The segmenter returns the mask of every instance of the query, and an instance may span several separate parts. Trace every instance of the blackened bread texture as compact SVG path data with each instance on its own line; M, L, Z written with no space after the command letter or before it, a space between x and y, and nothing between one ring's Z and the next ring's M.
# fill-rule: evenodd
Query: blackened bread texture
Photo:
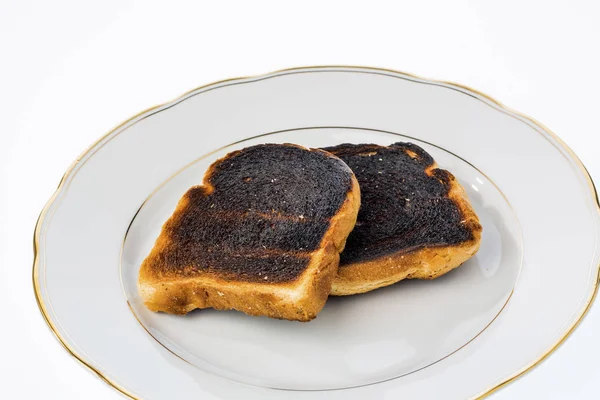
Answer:
M141 265L138 284L140 294L149 310L183 315L196 308L235 309L251 315L261 315L283 319L306 321L313 319L325 304L338 268L339 254L343 249L348 235L354 226L360 204L360 190L356 179L350 168L338 158L322 150L305 148L290 144L268 144L250 147L230 153L210 166L201 185L190 188L180 200L173 214L165 223L153 249Z
M331 295L347 295L366 292L409 278L434 279L459 266L476 253L480 244L482 228L463 188L451 173L443 169L438 168L433 158L424 150L415 144L399 142L388 146L369 144L344 144L323 149L341 158L354 172L361 188L361 206L356 225L349 237L341 259L337 277L333 283Z

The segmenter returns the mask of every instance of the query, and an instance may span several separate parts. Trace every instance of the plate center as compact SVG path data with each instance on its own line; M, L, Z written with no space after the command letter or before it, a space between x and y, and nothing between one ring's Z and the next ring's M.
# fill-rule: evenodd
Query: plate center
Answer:
M149 197L133 220L123 245L121 276L126 296L138 319L155 339L175 354L200 369L240 382L263 387L296 390L327 390L367 385L399 377L431 365L464 347L489 326L509 300L521 266L522 248L517 220L509 204L498 188L483 174L467 162L443 149L407 136L374 130L353 128L306 128L269 134L232 145L200 158L163 184ZM481 247L477 255L455 270L433 281L406 281L365 294L345 297L330 297L324 309L315 320L305 323L275 320L264 317L251 317L236 311L197 310L183 317L151 312L145 308L137 292L137 275L142 261L150 251L163 223L169 217L182 194L190 187L200 183L205 171L212 162L232 151L260 143L295 143L309 147L330 146L346 142L388 145L398 141L408 141L420 145L435 158L440 167L450 170L465 188L483 226Z

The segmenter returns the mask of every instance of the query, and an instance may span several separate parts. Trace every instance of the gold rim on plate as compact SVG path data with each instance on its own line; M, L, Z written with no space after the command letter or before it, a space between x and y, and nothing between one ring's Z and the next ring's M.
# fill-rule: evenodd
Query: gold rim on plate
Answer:
M265 74L228 79L214 82L193 89L170 101L149 108L133 116L115 127L92 144L72 163L63 175L57 188L42 210L35 225L33 245L34 257L32 276L35 298L41 313L51 331L68 353L102 380L122 394L134 400L139 400L134 395L88 363L73 349L61 335L48 315L47 309L41 297L38 280L39 246L40 230L47 213L54 201L65 185L66 179L75 168L86 156L94 154L98 149L94 150L97 145L112 134L137 118L159 108L182 101L189 95L199 90L227 82L241 81L249 79L259 79L286 72L301 72L305 70L321 68L325 69L344 68L385 73L392 73L399 78L407 77L416 79L423 82L457 90L480 100L484 99L494 104L496 109L510 116L527 121L538 127L557 142L558 146L551 142L554 146L567 152L585 177L589 188L596 202L597 211L600 212L600 202L596 188L587 169L578 157L561 138L541 123L530 117L504 105L497 100L479 91L464 85L449 81L435 80L424 78L417 75L390 69L360 66L329 65L327 66L310 66L282 69ZM476 396L475 399L482 399L502 388L530 371L542 362L560 346L578 326L589 310L597 295L600 276L600 266L599 264L593 291L587 300L585 305L574 322L560 339L538 359L517 371L513 375Z

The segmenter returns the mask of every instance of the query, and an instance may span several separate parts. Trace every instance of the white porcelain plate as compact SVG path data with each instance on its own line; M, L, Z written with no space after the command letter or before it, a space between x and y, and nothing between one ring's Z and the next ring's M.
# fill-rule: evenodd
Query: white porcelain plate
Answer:
M599 218L597 198L590 178L577 157L548 129L477 92L455 84L437 82L387 70L352 67L312 67L282 71L258 77L229 80L198 88L178 99L136 115L98 141L73 164L40 217L35 234L34 288L40 308L51 328L69 352L123 394L135 398L270 399L287 398L305 400L385 398L460 399L482 397L533 367L565 339L590 306L597 287ZM308 324L249 316L233 311L198 310L184 317L148 312L136 291L137 270L181 195L191 186L200 183L207 166L230 151L259 143L295 143L314 148L347 142L387 144L408 140L425 148L443 168L450 170L466 189L483 226L482 245L477 255L458 269L435 281L407 281L362 295L330 299L318 318Z

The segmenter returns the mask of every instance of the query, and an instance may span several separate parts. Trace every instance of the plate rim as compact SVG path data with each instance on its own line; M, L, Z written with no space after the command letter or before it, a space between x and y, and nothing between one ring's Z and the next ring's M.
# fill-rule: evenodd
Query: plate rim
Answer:
M41 229L47 213L62 190L70 174L89 153L99 144L113 133L137 118L158 108L177 103L196 91L226 82L241 81L249 79L258 79L281 73L314 69L330 69L341 68L390 73L402 75L431 83L451 86L471 92L496 105L500 110L510 115L519 117L533 124L556 141L556 147L566 151L574 162L576 167L583 173L592 197L595 201L595 210L600 216L600 199L595 185L586 167L573 150L555 133L542 123L529 116L509 107L492 97L480 91L463 84L445 80L432 79L394 69L364 66L348 65L315 65L281 69L262 74L230 78L216 81L196 87L166 102L151 107L139 112L116 126L91 144L72 162L63 175L56 189L42 209L37 219L34 230L33 245L34 257L32 271L33 291L40 312L49 329L66 351L70 355L85 367L110 386L130 399L139 400L139 398L92 366L68 344L67 340L61 335L48 315L47 309L42 297L38 281L39 269L39 254ZM586 300L576 319L566 330L563 336L554 343L551 347L535 360L515 372L508 378L477 395L474 399L483 399L523 376L547 359L554 351L560 347L579 325L590 309L598 293L600 274L600 264L598 264L593 290Z

